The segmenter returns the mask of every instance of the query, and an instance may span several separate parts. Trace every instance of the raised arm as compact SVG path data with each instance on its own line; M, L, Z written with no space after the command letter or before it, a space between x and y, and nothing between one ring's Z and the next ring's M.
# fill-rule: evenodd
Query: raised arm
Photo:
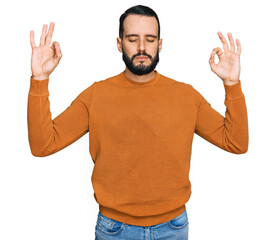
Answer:
M75 141L88 132L89 107L91 102L92 94L92 85L77 96L77 97L66 110L59 115L53 120L51 117L48 86L49 80L49 76L58 64L61 57L61 53L59 45L56 41L50 46L54 27L54 23L51 23L48 34L47 33L47 25L44 25L40 41L40 46L36 48L34 41L34 34L32 30L30 35L32 50L32 61L31 59L32 76L30 79L30 86L28 98L28 104L27 115L29 144L33 155L41 157L52 154L62 149Z
M248 125L247 110L244 95L241 88L241 81L239 80L240 72L240 63L241 45L238 39L236 40L237 46L237 50L235 53L235 45L231 33L228 33L228 37L230 42L230 50L226 40L220 32L218 34L223 45L224 53L219 47L214 49L209 60L209 63L212 71L223 80L225 91L225 101L224 103L226 107L225 118L211 107L211 106L200 93L194 90L195 101L196 101L198 108L198 113L195 131L200 136L219 147L227 151L238 154L247 152L248 148ZM214 59L216 53L219 58L218 64L215 64Z

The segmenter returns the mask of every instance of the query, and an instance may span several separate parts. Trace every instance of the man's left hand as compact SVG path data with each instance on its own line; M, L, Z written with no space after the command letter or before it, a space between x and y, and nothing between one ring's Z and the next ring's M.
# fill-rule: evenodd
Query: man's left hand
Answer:
M223 80L224 84L228 85L232 85L237 83L239 82L240 70L240 63L241 45L239 40L237 39L236 38L237 50L235 53L235 44L231 33L229 31L228 36L230 44L230 49L227 41L224 37L221 32L217 32L223 45L224 52L218 47L213 49L213 50L210 57L209 62L211 69L215 74ZM214 59L216 54L218 55L219 61L216 65Z

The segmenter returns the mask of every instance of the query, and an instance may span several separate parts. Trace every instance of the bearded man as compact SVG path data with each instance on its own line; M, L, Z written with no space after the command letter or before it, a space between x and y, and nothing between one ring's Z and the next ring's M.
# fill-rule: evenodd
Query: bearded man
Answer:
M240 65L241 43L236 39L237 50L231 33L227 33L231 47L219 31L218 35L223 45L224 52L218 47L212 51L209 62L212 71L222 80L225 91L225 102L226 110L225 117L216 112L202 95L189 84L166 77L155 70L159 60L159 54L162 48L162 40L160 36L160 24L157 14L149 7L138 5L127 10L121 15L117 43L118 49L121 53L126 66L125 70L118 75L92 83L89 87L80 93L66 110L52 120L50 110L48 85L50 74L58 64L62 56L59 42L51 42L55 23L51 22L48 32L46 23L43 28L39 46L35 46L33 30L30 34L32 53L31 67L32 71L28 101L28 128L30 148L33 156L44 157L57 152L71 144L89 131L89 149L94 165L93 173L91 179L99 209L95 230L96 240L111 239L137 240L146 239L174 239L187 240L189 225L186 206L191 194L191 184L189 180L190 161L193 137L195 133L220 148L229 152L240 154L247 152L248 146L248 125L246 105L240 82ZM217 53L220 61L216 64L214 59Z

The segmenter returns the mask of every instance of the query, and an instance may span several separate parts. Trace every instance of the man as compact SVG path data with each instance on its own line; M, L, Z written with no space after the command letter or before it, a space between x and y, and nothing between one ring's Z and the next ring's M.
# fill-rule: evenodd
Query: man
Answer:
M220 31L218 34L223 45L224 52L218 47L212 51L209 62L212 71L222 79L226 93L225 104L227 108L225 118L215 111L199 92L190 85L161 75L155 70L162 47L162 42L158 17L152 9L139 5L128 9L120 18L119 36L117 40L117 46L123 57L126 67L125 71L113 77L96 82L79 94L69 107L52 121L48 97L48 88L49 76L58 64L62 56L59 42L51 42L55 23L51 23L47 34L47 25L43 26L39 48L34 44L34 31L30 33L32 52L31 68L32 74L28 102L28 126L30 147L33 155L43 157L54 153L71 144L89 131L90 151L94 164L92 179L95 200L99 203L99 212L95 231L97 239L188 239L188 219L185 205L191 194L191 185L189 180L190 160L193 136L195 133L224 150L237 154L246 153L248 146L248 129L246 105L239 78L240 74L240 65L241 43L236 39L237 51L231 33L228 34L231 48ZM217 53L220 61L215 65L214 58Z

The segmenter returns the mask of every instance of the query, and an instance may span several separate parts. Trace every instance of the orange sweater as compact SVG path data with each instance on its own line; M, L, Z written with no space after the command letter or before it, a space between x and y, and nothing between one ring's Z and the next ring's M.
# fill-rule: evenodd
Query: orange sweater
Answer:
M48 87L49 79L39 81L31 78L28 102L28 132L32 155L42 157L52 154L64 148L89 132L90 153L94 164L93 173L91 177L95 199L99 205L99 209L103 215L128 224L143 226L148 226L162 223L171 220L185 211L185 205L191 196L191 184L189 180L190 160L193 137L195 133L224 150L234 153L246 153L248 146L248 126L246 105L240 82L232 86L224 85L226 93L225 102L226 107L225 118L212 108L208 102L191 85L171 79L160 74L156 71L155 77L148 82L140 83L130 80L123 72L113 77L96 82L79 94L67 109L53 120L51 118Z

